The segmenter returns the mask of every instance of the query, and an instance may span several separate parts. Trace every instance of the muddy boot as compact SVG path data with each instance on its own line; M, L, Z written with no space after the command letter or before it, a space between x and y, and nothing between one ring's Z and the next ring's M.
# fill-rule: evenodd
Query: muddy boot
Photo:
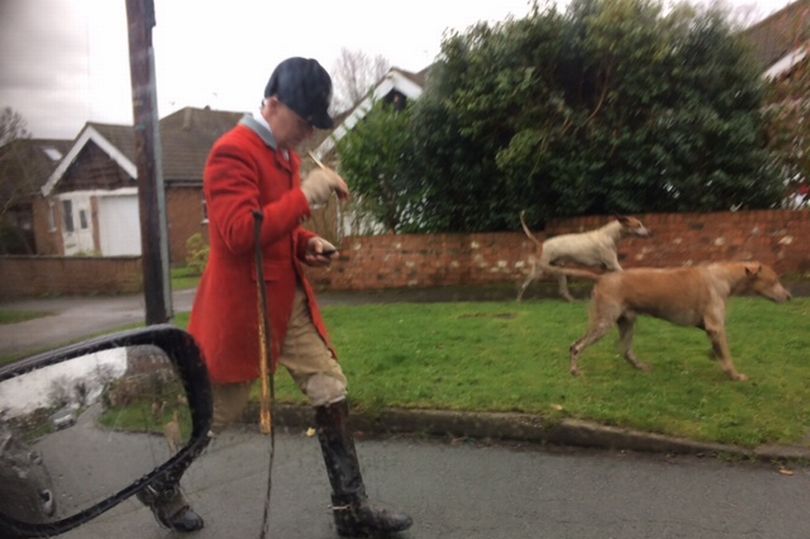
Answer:
M371 536L401 531L411 527L412 518L405 514L371 507L368 502L352 437L347 428L348 406L346 399L334 404L315 408L318 434L330 483L333 489L332 506L334 518L338 534L342 536Z
M179 532L190 532L200 530L204 525L203 519L193 511L181 492L177 484L163 485L159 483L149 486L137 494L137 498L143 503L149 507L159 524L164 527Z

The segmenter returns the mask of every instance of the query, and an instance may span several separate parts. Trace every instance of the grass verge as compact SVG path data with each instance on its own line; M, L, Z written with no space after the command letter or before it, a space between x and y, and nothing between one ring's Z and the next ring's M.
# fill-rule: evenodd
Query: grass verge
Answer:
M579 363L585 375L576 379L569 374L568 346L585 332L588 304L553 301L422 304L398 304L326 307L323 312L349 382L353 404L370 411L391 407L531 413L550 418L571 417L698 440L737 444L750 447L764 443L801 444L810 430L810 389L805 381L810 378L810 299L800 299L781 306L756 298L733 298L729 304L728 335L737 370L752 377L745 383L730 382L711 358L709 341L701 331L643 317L637 323L635 349L638 356L652 366L652 373L636 372L617 353L615 332L587 350ZM306 402L287 374L276 376L278 402L297 403ZM175 322L184 328L188 315L178 315Z
M172 290L179 290L192 289L197 287L200 279L200 275L195 273L189 268L184 266L184 267L171 268L170 272L171 276L171 284Z
M51 315L52 313L44 311L28 311L6 310L0 310L0 324L12 324L40 318Z

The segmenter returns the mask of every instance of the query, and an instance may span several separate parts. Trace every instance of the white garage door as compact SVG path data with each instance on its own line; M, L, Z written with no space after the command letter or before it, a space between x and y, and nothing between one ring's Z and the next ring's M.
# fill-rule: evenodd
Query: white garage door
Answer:
M98 198L99 214L99 237L102 256L141 255L141 240L137 194L127 195L103 196Z

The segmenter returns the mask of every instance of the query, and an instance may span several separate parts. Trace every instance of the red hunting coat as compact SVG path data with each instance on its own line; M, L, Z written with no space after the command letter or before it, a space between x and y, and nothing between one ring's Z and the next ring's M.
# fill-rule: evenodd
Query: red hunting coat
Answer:
M264 273L271 322L272 368L276 368L292 311L296 280L300 281L306 293L314 325L334 355L312 288L305 278L301 266L307 242L315 234L298 226L311 212L300 186L300 158L292 151L286 160L268 130L251 117L245 117L238 126L222 136L212 148L204 171L204 193L208 211L210 255L197 290L188 329L201 348L212 383L234 383L255 380L259 374L258 308L254 243L254 211L261 209L264 217L261 233Z

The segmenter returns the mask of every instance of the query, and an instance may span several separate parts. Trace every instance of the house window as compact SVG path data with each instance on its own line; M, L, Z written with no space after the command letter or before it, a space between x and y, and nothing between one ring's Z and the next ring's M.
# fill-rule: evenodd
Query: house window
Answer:
M87 229L88 227L87 219L85 210L80 210L79 212L80 228L83 229Z
M72 211L72 200L64 200L62 202L63 218L65 230L67 232L74 232L74 225Z
M201 202L202 216L203 216L202 223L204 224L208 223L208 215L207 204L204 198Z
M56 231L56 221L57 223L56 214L56 205L52 202L47 203L49 207L48 216L48 224L50 232Z

